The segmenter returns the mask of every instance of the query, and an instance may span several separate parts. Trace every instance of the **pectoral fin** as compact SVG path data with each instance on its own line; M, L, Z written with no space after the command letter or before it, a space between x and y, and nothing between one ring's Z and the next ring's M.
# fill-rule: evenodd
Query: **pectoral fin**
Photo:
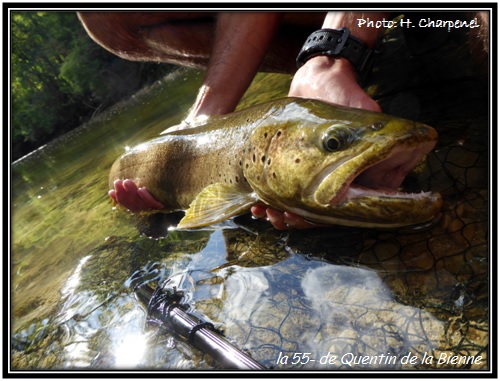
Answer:
M184 217L177 226L178 229L185 229L196 228L213 224L218 223L248 211L252 205L255 205L259 200L255 193L240 189L237 187L219 183L210 185L202 190L191 204Z

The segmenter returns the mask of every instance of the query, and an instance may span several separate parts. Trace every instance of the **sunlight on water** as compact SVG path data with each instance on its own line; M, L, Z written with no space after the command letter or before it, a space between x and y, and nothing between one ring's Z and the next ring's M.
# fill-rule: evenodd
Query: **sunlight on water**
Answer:
M88 255L81 259L74 272L68 279L67 283L61 291L63 297L73 293L77 286L79 285L82 268L85 264L91 257L92 256Z
M486 98L480 83L459 72L443 85L439 78L415 78L425 84L419 87L397 72L402 64L391 59L408 57L405 47L388 38L385 47L390 58L374 71L372 89L377 88L378 101L388 109L400 94L413 93L402 98L420 102L421 120L439 129L440 143L424 170L409 180L409 185L441 192L444 199L443 216L437 224L413 231L385 231L339 228L302 232L281 232L270 228L268 223L246 218L200 230L176 231L161 219L146 220L112 205L107 194L109 168L118 156L183 120L194 100L203 75L197 72L179 71L157 85L57 141L15 163L12 168L12 302L11 347L12 367L17 370L90 369L216 370L221 365L172 332L169 326L147 316L147 304L140 300L134 286L139 283L160 291L181 292L184 311L221 330L229 341L270 370L371 370L488 369L489 319L488 165ZM243 107L286 94L291 79L287 76L261 74L238 107ZM453 363L453 355L473 356L476 362L464 364ZM419 73L418 67L406 66L405 70ZM417 364L403 361L413 355Z
M147 341L146 336L140 333L135 334L130 334L123 336L120 338L114 351L115 359L115 366L119 368L133 368L142 362L147 346Z

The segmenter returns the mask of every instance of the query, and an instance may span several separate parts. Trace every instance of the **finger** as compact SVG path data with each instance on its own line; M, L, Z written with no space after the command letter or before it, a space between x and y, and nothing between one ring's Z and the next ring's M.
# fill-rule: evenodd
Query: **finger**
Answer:
M114 203L118 203L116 196L116 192L113 188L113 190L108 191L108 194L114 202Z
M155 199L145 187L141 188L139 188L137 192L138 196L140 197L145 208L146 209L162 209L165 207L162 203Z
M302 229L300 230L308 229L324 227L330 227L331 225L317 223L311 222L298 215L291 212L284 212L284 223L291 227L295 229Z
M126 191L124 187L123 186L123 181L121 180L115 180L114 185L114 197L116 202L121 203L121 198L123 198Z
M267 217L266 212L267 207L264 205L260 204L251 207L251 211L252 215L256 218L262 219Z
M115 192L115 201L128 209L132 212L136 212L141 210L141 199L138 197L137 192L138 189L135 183L131 180L117 180L114 182Z
M268 219L273 226L278 230L288 230L290 229L284 221L284 218L283 213L270 208L267 208L266 212Z
M125 179L127 180L123 180L122 184L124 189L130 194L136 194L138 189L138 188L134 181L133 181L129 179Z

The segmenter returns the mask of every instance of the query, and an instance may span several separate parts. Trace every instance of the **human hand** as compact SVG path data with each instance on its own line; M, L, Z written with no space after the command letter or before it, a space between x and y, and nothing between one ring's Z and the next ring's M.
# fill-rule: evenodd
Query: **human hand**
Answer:
M278 230L285 230L300 229L300 230L316 228L321 227L325 227L328 225L312 223L306 220L302 217L290 212L281 212L268 207L262 204L256 205L251 208L251 211L254 217L261 219L266 219Z
M291 96L316 99L330 103L373 111L380 112L381 108L361 87L358 83L357 74L350 62L343 58L334 58L327 56L316 56L307 61L303 66L298 69L292 81L288 95Z

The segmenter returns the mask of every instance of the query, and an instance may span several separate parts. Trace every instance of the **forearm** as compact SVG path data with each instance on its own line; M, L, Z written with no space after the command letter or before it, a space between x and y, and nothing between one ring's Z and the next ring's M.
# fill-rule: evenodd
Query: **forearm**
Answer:
M188 118L204 115L223 114L233 111L242 96L255 76L280 23L282 17L282 13L274 13L262 12L260 13L223 13L218 16L214 45L202 88Z

